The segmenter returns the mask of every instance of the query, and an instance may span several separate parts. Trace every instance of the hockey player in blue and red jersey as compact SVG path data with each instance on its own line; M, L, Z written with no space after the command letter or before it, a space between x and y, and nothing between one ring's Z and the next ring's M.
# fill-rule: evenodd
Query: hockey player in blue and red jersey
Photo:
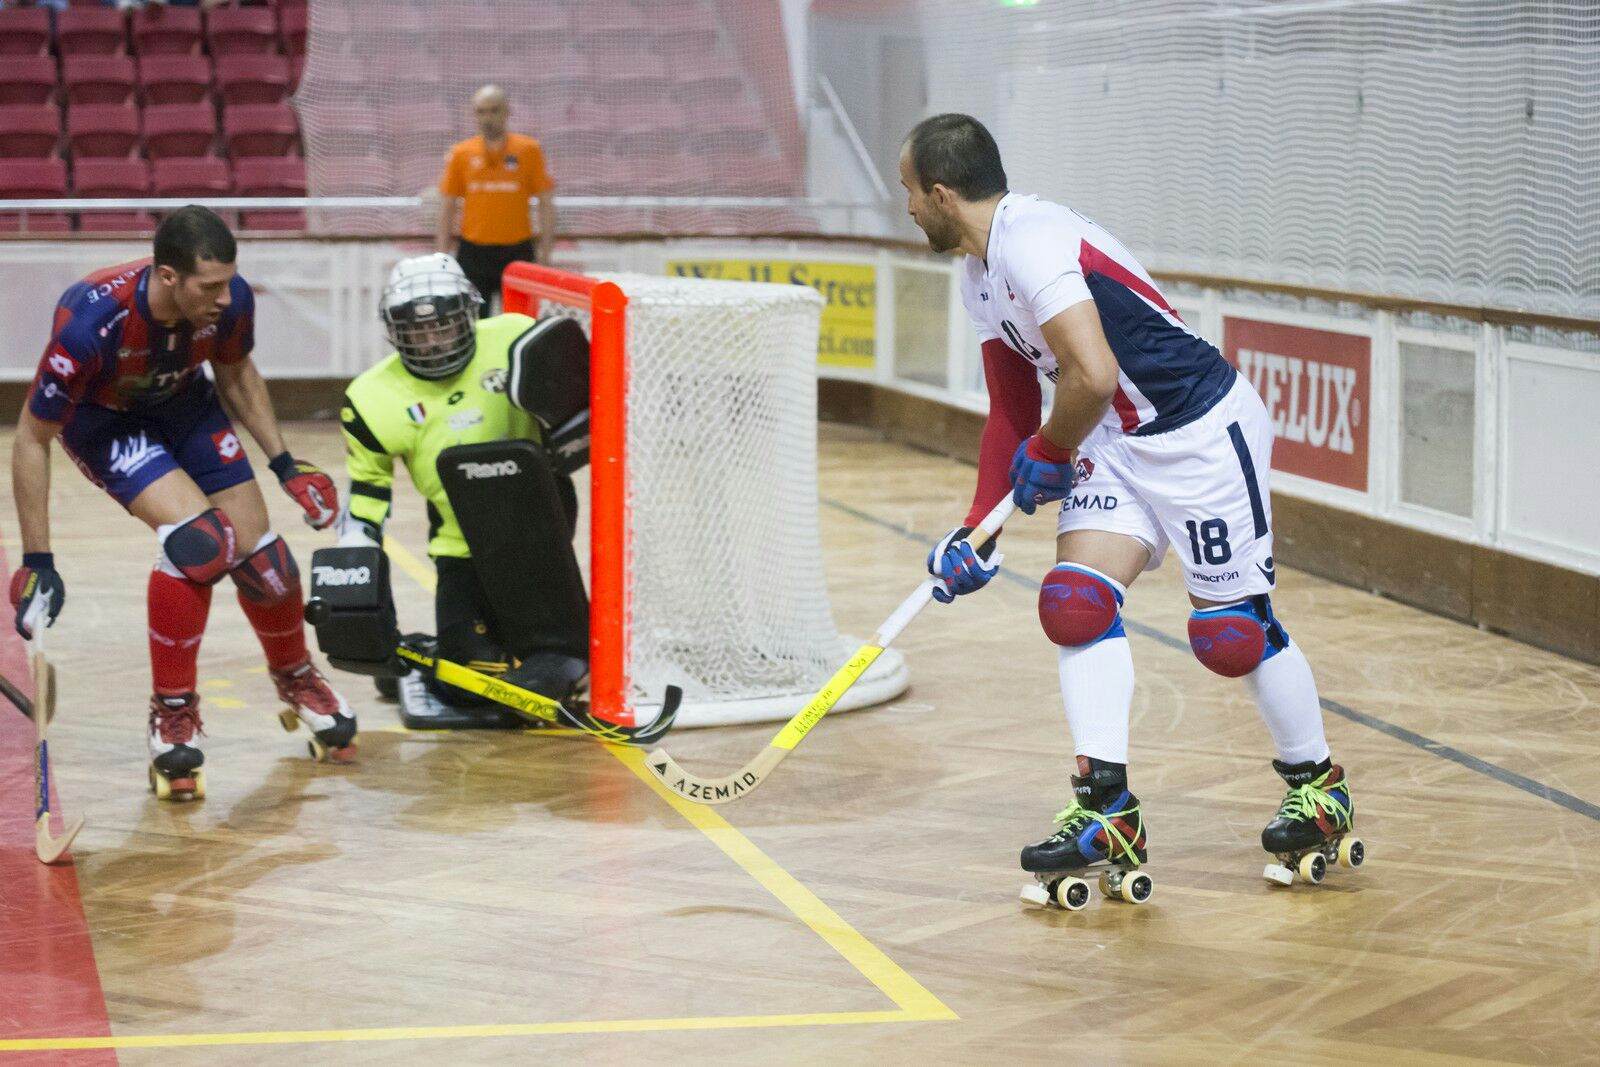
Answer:
M1137 903L1149 895L1151 882L1135 870L1146 860L1146 827L1127 778L1133 663L1120 612L1127 590L1141 573L1159 566L1169 545L1177 550L1193 610L1188 626L1192 651L1205 668L1244 681L1268 726L1288 793L1261 841L1281 862L1267 869L1269 879L1320 881L1328 859L1360 863L1361 844L1349 835L1354 809L1343 769L1331 761L1311 666L1274 614L1270 597L1275 585L1269 484L1273 430L1262 400L1213 345L1185 324L1129 250L1102 227L1065 206L1009 191L998 148L987 130L971 116L945 113L923 121L907 137L899 164L909 212L936 252L961 251L962 300L981 342L990 409L980 448L978 488L968 519L938 542L927 560L944 602L982 587L999 568L992 541L976 552L969 539L972 527L1008 492L1023 513L1059 500L1057 563L1043 581L1038 609L1043 630L1057 647L1060 683L1077 757L1073 800L1057 817L1054 835L1022 851L1022 867L1040 877L1024 898L1079 908L1088 898L1087 884L1072 874L1092 865L1108 867L1101 890ZM1042 421L1040 374L1056 384L1050 412Z
M148 737L151 785L161 799L203 796L200 701L196 693L196 662L215 584L227 576L235 584L240 606L256 632L291 729L297 718L313 732L315 755L341 763L353 758L356 718L310 660L304 634L301 580L287 544L269 528L265 502L228 410L268 454L270 468L316 529L327 527L338 517L336 489L325 473L287 451L263 379L249 357L254 344L254 299L250 285L235 272L236 243L226 224L210 210L190 205L166 217L154 236L154 258L98 271L67 289L57 304L52 334L19 420L13 454L13 489L23 548L22 566L12 577L10 593L19 632L31 638L30 625L51 625L64 604L65 589L50 552L49 443L57 437L80 471L156 534L160 551L148 585L148 629L153 681ZM209 362L215 383L201 370Z

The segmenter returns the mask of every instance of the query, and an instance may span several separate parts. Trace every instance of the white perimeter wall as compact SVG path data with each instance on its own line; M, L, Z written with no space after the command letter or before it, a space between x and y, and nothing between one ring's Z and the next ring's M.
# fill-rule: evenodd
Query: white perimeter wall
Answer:
M1266 397L1279 427L1273 486L1280 492L1591 573L1600 571L1600 424L1600 351L1560 346L1522 331L1465 322L1401 316L1354 305L1324 305L1188 286L1168 286L1167 292L1184 318L1237 359ZM824 376L870 381L980 412L986 409L978 350L960 307L951 260L839 245L727 240L578 245L562 265L659 272L670 258L799 260L871 267L874 309L868 344L876 355L867 368L820 367ZM349 378L387 353L375 311L382 282L395 259L423 250L419 243L351 241L243 241L240 267L258 291L257 360L268 376ZM0 242L0 379L28 380L47 339L54 301L66 286L94 269L147 254L144 244L105 242Z

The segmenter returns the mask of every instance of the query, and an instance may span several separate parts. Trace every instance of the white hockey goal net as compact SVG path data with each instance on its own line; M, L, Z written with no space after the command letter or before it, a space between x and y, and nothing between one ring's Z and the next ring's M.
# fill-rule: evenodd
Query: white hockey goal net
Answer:
M621 274L593 277L517 263L505 274L505 310L576 316L590 333L593 438L590 473L591 676L595 712L614 721L648 720L668 683L684 688L679 725L702 726L787 719L848 657L853 647L836 629L825 584L818 524L816 357L821 298L812 288ZM909 683L903 657L890 649L846 696L836 710L864 707L896 697Z

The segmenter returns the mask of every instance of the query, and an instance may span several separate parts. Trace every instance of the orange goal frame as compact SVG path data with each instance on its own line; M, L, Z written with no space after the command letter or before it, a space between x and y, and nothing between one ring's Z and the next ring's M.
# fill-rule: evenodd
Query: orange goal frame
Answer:
M627 386L626 319L628 298L617 284L519 260L508 266L502 277L502 310L537 317L543 300L585 308L591 315L590 360L591 443L590 448L591 511L590 534L590 639L591 711L601 718L623 725L635 725L627 674L629 521L626 486L626 392Z

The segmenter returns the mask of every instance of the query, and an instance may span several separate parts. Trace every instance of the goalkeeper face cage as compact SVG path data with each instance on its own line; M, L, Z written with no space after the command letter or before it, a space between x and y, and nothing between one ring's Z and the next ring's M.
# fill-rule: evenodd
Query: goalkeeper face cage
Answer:
M379 307L388 339L394 346L407 370L420 378L432 380L453 376L471 360L475 346L475 325L482 297L451 258L441 254L402 261L391 275Z

